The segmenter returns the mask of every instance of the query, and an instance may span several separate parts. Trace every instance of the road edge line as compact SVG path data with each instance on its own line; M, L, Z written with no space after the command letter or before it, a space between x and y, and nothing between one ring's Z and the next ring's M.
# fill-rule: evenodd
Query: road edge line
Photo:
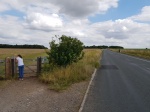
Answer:
M95 69L93 74L92 75L92 76L87 89L82 102L80 108L78 112L82 112L84 106L87 96L88 93L91 85L96 73L97 69Z

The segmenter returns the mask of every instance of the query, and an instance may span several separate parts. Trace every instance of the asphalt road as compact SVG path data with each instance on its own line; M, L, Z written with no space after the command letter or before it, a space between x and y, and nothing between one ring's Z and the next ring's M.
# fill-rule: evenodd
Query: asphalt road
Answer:
M85 102L82 112L150 112L150 61L122 54L113 52L108 50L104 50L101 62L101 68L98 69L95 76L93 81L86 99Z

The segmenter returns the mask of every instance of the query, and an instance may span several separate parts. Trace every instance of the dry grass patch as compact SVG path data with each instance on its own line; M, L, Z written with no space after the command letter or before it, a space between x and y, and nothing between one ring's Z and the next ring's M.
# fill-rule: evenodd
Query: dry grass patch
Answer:
M120 51L122 52L120 53L128 54L129 55L136 56L141 58L150 59L150 50L148 49L125 49Z
M46 54L45 49L17 49L11 48L13 49L9 48L0 48L0 59L5 59L7 57L14 57L12 56L20 54L25 58L36 58L38 56L46 56Z

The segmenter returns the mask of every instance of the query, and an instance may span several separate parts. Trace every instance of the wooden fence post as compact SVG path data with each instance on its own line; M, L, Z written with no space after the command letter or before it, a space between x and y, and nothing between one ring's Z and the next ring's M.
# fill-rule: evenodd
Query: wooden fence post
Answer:
M11 66L11 60L8 56L5 60L5 77L6 79L10 79L11 77L11 72L12 74L11 69L12 71Z
M38 75L41 71L41 57L37 57L37 73Z
M14 77L17 72L16 61L15 63L15 58L12 58L11 61L11 65L12 73L12 77Z

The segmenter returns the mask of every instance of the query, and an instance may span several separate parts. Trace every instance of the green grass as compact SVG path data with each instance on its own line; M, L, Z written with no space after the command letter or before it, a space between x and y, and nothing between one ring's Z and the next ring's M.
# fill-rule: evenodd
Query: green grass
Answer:
M46 72L41 74L40 79L43 82L49 84L49 88L58 91L63 90L67 88L71 85L75 83L80 82L86 80L88 80L93 72L95 68L99 66L99 62L101 55L102 51L100 50L95 49L93 49L88 50L84 50L85 54L84 58L78 62L66 67L67 68L56 68L52 71L54 72Z

